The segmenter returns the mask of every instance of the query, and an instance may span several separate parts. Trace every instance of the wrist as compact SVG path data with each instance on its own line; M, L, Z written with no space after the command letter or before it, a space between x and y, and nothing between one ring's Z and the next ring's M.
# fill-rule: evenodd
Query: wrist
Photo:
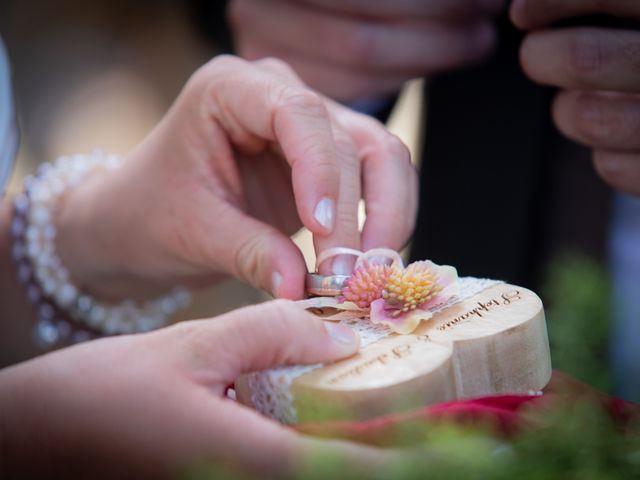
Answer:
M69 191L61 201L55 214L54 223L56 230L55 247L62 263L68 271L73 281L80 289L107 301L117 301L132 294L127 281L132 275L127 269L127 262L120 259L128 249L118 252L118 247L122 247L124 242L113 233L117 230L117 225L113 225L114 217L113 213L118 214L120 210L115 204L116 194L109 195L109 175L96 175L88 178L77 187Z
M107 302L118 302L124 299L145 300L165 292L174 285L157 281L153 275L154 267L148 255L149 248L140 249L141 245L148 247L150 242L142 236L145 230L139 223L139 218L148 218L135 209L141 208L131 196L136 187L126 183L129 177L136 177L136 173L117 169L89 176L76 187L68 191L58 206L54 220L56 231L55 249L73 281L81 290Z

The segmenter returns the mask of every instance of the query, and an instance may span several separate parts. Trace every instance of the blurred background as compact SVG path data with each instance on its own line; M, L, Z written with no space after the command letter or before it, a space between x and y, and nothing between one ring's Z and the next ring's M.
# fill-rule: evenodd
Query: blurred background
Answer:
M162 116L192 72L215 55L227 49L229 45L216 45L205 32L216 26L210 23L203 30L203 20L216 15L215 2L158 0L154 1L94 0L90 2L75 0L0 1L0 32L6 43L11 58L22 136L18 163L8 193L19 191L22 178L41 162L55 159L59 155L100 149L124 155L141 140ZM614 377L611 367L612 310L610 306L611 286L609 270L597 260L567 252L545 267L546 274L541 291L546 304L554 366L607 391L614 391ZM193 308L184 316L191 317L210 316L244 305L265 300L265 295L235 281L230 281L198 294ZM389 127L407 143L418 159L420 124L424 122L422 88L413 81L404 90L389 120ZM30 324L16 322L18 342L1 346L0 366L19 361L37 353L31 343ZM627 377L638 370L638 365L624 365L627 373L617 380L618 390L628 398L639 398L639 379ZM314 260L308 233L302 232L295 236L311 267ZM640 333L629 329L616 342L637 342ZM627 315L633 317L640 308L636 306Z

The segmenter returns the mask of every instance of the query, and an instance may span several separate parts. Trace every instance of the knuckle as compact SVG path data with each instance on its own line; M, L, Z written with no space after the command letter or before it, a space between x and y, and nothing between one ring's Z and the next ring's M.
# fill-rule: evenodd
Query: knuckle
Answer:
M585 81L601 72L605 65L607 57L612 52L607 51L599 36L588 30L583 29L575 32L569 41L568 58L567 65L569 70L569 74L573 80L582 85Z
M390 158L397 159L411 163L411 159L410 152L408 148L400 138L395 135L389 134L385 136L384 143L384 147Z
M277 299L264 304L265 310L261 309L262 313L267 315L270 319L270 323L272 323L275 329L284 331L288 329L288 325L290 316L290 312L291 306L289 301L280 299Z
M306 314L303 310L295 306L291 301L282 299L277 299L260 305L260 317L268 319L269 325L269 329L274 337L279 338L288 338L295 334L295 330L298 324L305 323L305 329L308 318L304 318Z
M340 41L335 44L336 51L349 62L355 64L362 64L365 62L375 64L379 55L377 44L377 37L375 28L366 24L362 23L357 26L346 29L344 35L333 37Z
M195 71L191 77L190 82L194 82L200 84L209 84L213 79L224 76L228 76L232 72L237 71L247 65L247 61L232 55L225 54L217 56L200 67Z
M328 111L324 102L319 95L307 89L300 87L288 85L284 85L279 89L277 101L278 108L299 113L318 118L328 118Z
M264 240L261 235L252 235L243 240L235 251L234 258L234 265L237 275L241 278L249 282L254 284L261 279L262 267L259 254L263 245Z
M261 59L256 62L258 64L262 67L273 72L276 72L287 77L296 77L294 70L290 67L288 63L278 58L272 57L266 57Z
M344 161L354 164L359 165L356 146L351 138L343 129L338 129L334 132L333 136L336 149Z
M601 143L611 137L612 131L611 119L607 114L604 107L600 101L585 95L577 97L574 118L576 131L581 138L587 143L591 145L596 145Z

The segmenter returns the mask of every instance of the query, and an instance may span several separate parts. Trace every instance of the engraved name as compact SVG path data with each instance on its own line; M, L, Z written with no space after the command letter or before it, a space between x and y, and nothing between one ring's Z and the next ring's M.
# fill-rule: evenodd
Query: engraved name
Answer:
M354 376L359 376L371 369L380 365L384 366L412 355L413 352L411 343L420 342L430 342L431 340L428 334L423 334L416 336L411 336L408 343L394 347L389 352L383 353L361 363L335 376L328 380L328 384L334 385ZM483 318L493 310L499 307L504 307L509 305L522 299L522 295L520 290L512 290L501 295L500 297L491 299L485 302L478 301L473 309L469 310L437 327L438 330L443 331L450 329L459 324L469 321L474 318Z
M412 355L412 348L410 344L404 344L392 348L390 352L381 354L371 359L361 363L350 369L328 380L328 384L336 384L343 380L352 376L357 376L362 374L369 369L377 365L386 365L391 362L399 360L408 356Z
M461 323L469 320L475 317L478 318L482 318L497 307L503 306L507 306L517 301L522 299L521 293L518 289L501 294L500 298L495 298L485 302L477 301L476 307L438 326L437 329L443 331L450 329Z

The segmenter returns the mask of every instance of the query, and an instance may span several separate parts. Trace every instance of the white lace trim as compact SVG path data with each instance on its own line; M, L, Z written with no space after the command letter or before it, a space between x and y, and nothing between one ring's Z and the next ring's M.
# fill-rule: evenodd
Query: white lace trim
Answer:
M282 367L250 374L248 380L253 406L262 414L285 424L294 424L297 420L297 415L293 403L293 396L291 390L292 382L297 378L307 373L323 366L323 364L316 364L287 367ZM458 280L458 293L436 309L432 310L434 314L474 296L488 288L504 282L495 280L470 277L463 277ZM353 318L340 319L341 324L351 327L360 335L361 347L365 347L389 336L392 332L387 326L374 324L365 319Z

